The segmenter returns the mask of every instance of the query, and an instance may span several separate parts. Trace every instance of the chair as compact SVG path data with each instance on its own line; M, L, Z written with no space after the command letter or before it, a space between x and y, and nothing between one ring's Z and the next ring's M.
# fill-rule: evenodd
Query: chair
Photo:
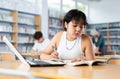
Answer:
M120 66L120 56L113 56L109 58L107 62L109 63L107 64L119 64Z
M15 55L11 53L1 53L0 56L1 56L1 60L6 61L10 61L15 60Z
M108 51L110 52L106 52L106 55L114 55L114 51Z
M0 68L0 79L35 79L35 77L33 77L30 73L22 71L13 70L9 69L4 69Z
M107 54L105 55L114 55L115 53L114 51L110 51L105 53ZM116 51L116 54L116 55L120 55L120 51Z

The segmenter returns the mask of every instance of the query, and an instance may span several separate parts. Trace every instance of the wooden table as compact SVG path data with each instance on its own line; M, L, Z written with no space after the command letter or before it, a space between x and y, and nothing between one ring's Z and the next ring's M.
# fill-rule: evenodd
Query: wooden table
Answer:
M21 53L22 56L32 56L32 53Z
M73 67L69 66L53 67L30 67L32 68L25 67L27 68L23 67L23 68L19 66L21 66L21 62L19 61L0 61L0 68L13 69L18 70L22 70L27 71L31 73L35 76L40 77L52 78L61 79L120 79L120 65L110 64L105 64L97 66L81 66Z
M34 55L31 53L22 53L21 55L25 57L26 56L40 56L38 54L34 54ZM98 59L105 59L107 57L113 56L111 55L106 55L104 56L94 56Z

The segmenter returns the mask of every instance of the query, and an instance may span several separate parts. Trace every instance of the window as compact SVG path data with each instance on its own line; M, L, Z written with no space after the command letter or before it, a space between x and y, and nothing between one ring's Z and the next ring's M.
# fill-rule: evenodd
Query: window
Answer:
M49 16L55 17L59 17L60 15L60 0L48 0L48 5L49 13L48 11Z
M63 0L63 14L67 12L71 9L75 9L76 8L75 3L75 1L71 0Z
M77 3L77 9L78 9L82 11L86 14L87 17L88 15L88 6L82 3L78 2Z
M31 3L35 3L36 0L25 0L26 1L30 2ZM24 0L23 0L23 1L24 1Z

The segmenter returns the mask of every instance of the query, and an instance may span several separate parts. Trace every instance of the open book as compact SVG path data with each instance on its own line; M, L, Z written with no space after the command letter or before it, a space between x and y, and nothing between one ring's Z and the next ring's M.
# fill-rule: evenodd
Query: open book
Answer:
M86 65L90 66L98 64L102 64L107 63L107 60L103 59L90 60L88 61L89 60L84 60L75 62L71 62L71 60L58 60L60 59L56 60L58 59L54 59L50 61L56 62L60 62L65 63L65 65L75 66Z
M90 66L100 64L107 63L107 60L99 59L95 59L97 60L85 60L74 62L66 63L67 65L76 66L82 65L86 65Z
M66 65L75 66L88 65L89 66L96 65L100 65L109 63L110 60L115 59L120 59L120 55L110 55L112 56L108 56L107 58L98 59L92 60L85 60L74 62L70 61L72 60L67 60L55 59L47 60L47 62L52 63L61 63Z

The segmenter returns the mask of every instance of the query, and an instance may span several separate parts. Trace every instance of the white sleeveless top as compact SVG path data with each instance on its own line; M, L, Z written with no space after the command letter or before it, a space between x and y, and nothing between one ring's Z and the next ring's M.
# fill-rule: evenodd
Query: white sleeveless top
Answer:
M62 37L61 35L61 39L59 43L57 51L60 59L71 59L75 58L80 55L83 54L82 49L81 41L81 37L79 37L73 41L68 41L66 38L66 32L63 32Z

